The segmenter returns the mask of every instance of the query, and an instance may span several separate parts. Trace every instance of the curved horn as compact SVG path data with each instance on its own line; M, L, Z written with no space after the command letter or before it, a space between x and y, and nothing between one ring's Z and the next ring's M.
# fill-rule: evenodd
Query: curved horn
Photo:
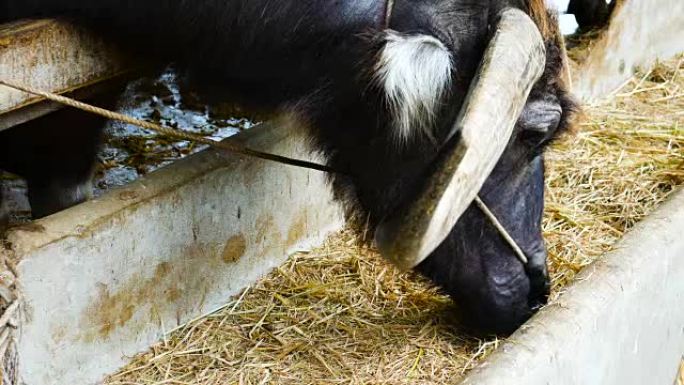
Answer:
M452 132L461 134L454 149L440 158L435 172L426 182L416 199L405 205L380 223L376 231L375 239L382 255L403 269L413 268L425 259L444 241L459 218L475 198L506 148L533 85L542 75L545 65L545 49L544 42L537 27L528 15L517 9L509 8L501 12L496 31L489 44Z

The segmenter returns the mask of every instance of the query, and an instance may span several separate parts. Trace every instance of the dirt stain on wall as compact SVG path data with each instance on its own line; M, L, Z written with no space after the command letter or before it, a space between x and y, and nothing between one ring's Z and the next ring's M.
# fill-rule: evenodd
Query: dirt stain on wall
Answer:
M263 214L255 221L253 229L249 234L239 234L229 237L225 243L193 243L177 254L175 259L160 263L153 268L146 267L115 284L100 284L95 298L83 314L78 325L79 334L75 337L79 341L89 343L108 340L118 331L125 329L127 334L137 334L159 325L162 319L174 318L179 321L202 309L208 294L217 290L217 286L225 283L226 265L235 263L249 256L254 263L259 263L262 259L277 253L285 253L292 243L298 241L306 229L307 215L303 212L292 224L285 238L280 231L272 214L268 213ZM55 333L55 337L60 338L61 333ZM166 327L173 326L166 322Z
M226 245L222 254L222 258L224 263L234 263L238 261L242 258L245 253L247 249L247 242L245 238L241 233L232 237L227 241Z
M168 278L175 274L171 263L163 262L156 267L152 277L146 278L139 273L134 274L122 287L114 291L106 284L99 284L97 298L88 308L81 322L82 339L88 342L106 338L111 335L113 331L127 324L133 317L137 309L142 305L163 300L170 302L175 297L168 294L179 291L173 281Z
M287 246L290 247L297 243L300 239L304 237L306 233L308 221L308 214L307 210L303 210L297 217L290 227L287 238Z
M283 243L284 239L272 214L264 214L257 218L254 235L254 245L256 256L256 261L261 261L279 251L285 252L286 247Z

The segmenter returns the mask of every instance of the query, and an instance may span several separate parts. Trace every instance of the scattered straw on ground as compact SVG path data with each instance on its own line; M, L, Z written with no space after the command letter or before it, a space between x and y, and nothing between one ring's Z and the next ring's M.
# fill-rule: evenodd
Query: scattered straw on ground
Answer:
M481 341L461 333L448 320L455 310L451 301L415 275L399 273L370 250L358 246L351 234L345 232L328 241L324 247L307 254L299 254L219 312L189 325L135 360L121 372L108 380L108 384L335 384L438 384L451 383L497 347L498 340ZM648 73L640 74L620 91L612 104L586 108L587 115L576 135L562 139L548 154L548 180L547 209L544 227L549 246L555 293L572 280L576 273L611 248L623 233L646 215L684 181L684 66L680 59L658 65Z
M370 250L360 247L351 233L346 232L331 239L321 248L312 253L296 255L284 265L223 310L176 333L145 356L139 358L121 375L113 377L109 384L134 383L153 384L170 380L180 384L258 384L385 383L389 384L416 383L445 383L474 362L472 358L480 348L480 341L459 335L457 330L444 319L452 309L451 301L417 277L399 273Z

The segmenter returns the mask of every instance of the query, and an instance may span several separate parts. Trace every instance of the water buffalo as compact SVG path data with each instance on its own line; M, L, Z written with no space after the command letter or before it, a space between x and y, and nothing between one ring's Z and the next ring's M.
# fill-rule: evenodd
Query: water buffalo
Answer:
M330 176L336 197L346 205L349 216L376 234L382 251L391 250L388 241L403 242L394 228L414 226L414 217L400 214L445 175L453 175L444 159L453 157L462 143L485 142L487 157L470 154L469 169L458 166L465 176L469 170L482 170L447 188L449 194L463 192L461 202L442 201L446 208L437 210L444 220L406 267L413 267L443 288L460 305L466 323L485 332L510 333L547 301L548 285L545 247L541 232L544 189L544 149L566 126L575 107L566 87L563 50L554 17L548 13L542 0L357 0L157 0L0 0L0 18L8 20L24 17L61 17L92 29L129 50L131 54L162 65L173 61L187 82L209 100L235 100L251 108L268 109L310 128L310 135L327 157L327 164L342 173ZM541 57L539 74L525 91L525 83L494 69L529 57ZM522 263L489 220L471 201L478 192L523 250L529 262ZM84 195L62 187L83 185L77 179L60 185L61 207L78 202ZM487 115L490 106L490 120L467 133L457 123L471 115ZM511 103L504 89L524 93L519 108L504 107ZM492 122L515 113L509 131ZM478 95L489 95L466 108L461 108ZM519 67L520 77L532 77L531 70ZM492 164L489 169L481 168L479 162ZM384 254L393 260L392 250Z

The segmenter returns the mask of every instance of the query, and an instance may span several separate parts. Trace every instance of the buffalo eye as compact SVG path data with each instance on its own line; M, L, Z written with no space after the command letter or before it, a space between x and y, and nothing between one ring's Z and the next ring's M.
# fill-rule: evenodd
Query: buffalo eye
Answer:
M533 144L539 145L552 138L561 121L562 111L560 104L555 97L546 97L548 98L539 99L528 102L523 111L518 122L522 130L522 139Z

